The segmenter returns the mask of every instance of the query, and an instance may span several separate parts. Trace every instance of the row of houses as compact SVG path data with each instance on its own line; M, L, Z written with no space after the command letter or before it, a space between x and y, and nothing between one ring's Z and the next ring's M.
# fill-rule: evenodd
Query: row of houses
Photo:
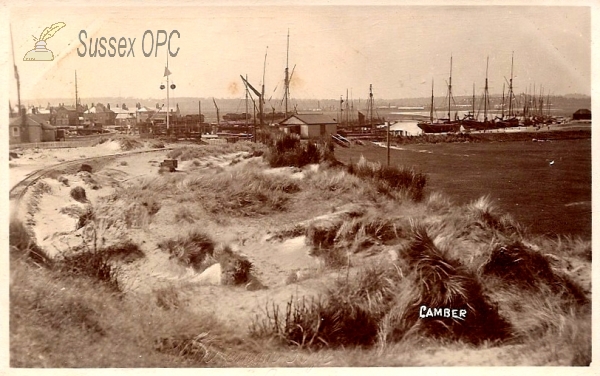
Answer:
M112 126L119 126L124 127L131 126L148 121L155 121L157 122L166 121L167 109L163 107L152 108L144 106L138 103L135 108L130 109L125 105L111 107L110 104L105 105L101 103L93 104L85 105L78 104L77 106L61 104L54 106L49 105L45 108L37 107L30 107L25 111L29 115L34 115L45 123L60 128L85 126L99 126L103 127ZM177 118L182 116L178 105L169 109L172 118ZM11 115L18 115L18 109L11 108Z

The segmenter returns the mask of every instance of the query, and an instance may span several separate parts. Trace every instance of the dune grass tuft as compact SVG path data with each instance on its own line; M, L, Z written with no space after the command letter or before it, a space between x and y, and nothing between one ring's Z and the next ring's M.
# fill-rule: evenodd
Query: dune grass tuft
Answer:
M118 277L118 262L123 263L130 263L135 261L144 257L144 254L135 243L128 241L104 248L88 250L82 249L73 251L66 255L55 264L59 272L64 275L70 275L80 277L87 277L105 284L115 291L122 291Z
M50 256L39 247L35 242L35 240L28 228L19 220L12 216L11 216L9 224L9 237L10 255L15 258L27 260L41 266L52 267L53 261Z
M121 150L126 151L132 150L134 149L143 147L144 145L143 143L135 139L131 138L119 138L119 143Z
M89 202L88 201L85 189L79 186L78 186L71 188L70 194L72 198L76 201L83 203Z
M188 310L181 304L172 306L167 310L147 295L133 296L123 295L87 277L67 275L56 269L37 268L21 259L11 257L10 296L10 366L22 368L124 368L197 367L235 365L238 358L232 357L242 351L255 351L264 348L253 344L227 328L211 314L200 314ZM209 350L209 356L184 350L195 339Z
M395 269L370 266L365 268L351 279L338 278L324 296L308 299L291 296L283 313L277 305L266 308L264 317L255 317L250 327L251 336L261 338L274 338L288 345L316 349L325 347L358 346L372 346L377 340L379 320L384 316L393 298L394 288L399 277Z
M179 236L175 238L162 241L157 245L160 249L169 253L174 258L184 265L193 267L197 272L201 272L216 262L213 256L215 248L215 242L206 234L198 230L192 230L187 234Z
M252 167L241 168L236 166L232 170L219 172L205 177L191 178L182 182L180 189L182 193L193 193L208 212L221 215L246 216L263 215L286 210L290 195L298 192L300 188L297 182L288 177L277 174L265 174L260 169Z
M587 299L581 287L572 282L570 279L554 270L545 256L535 251L528 248L519 242L506 245L499 245L493 249L488 260L482 267L482 274L500 279L506 285L514 286L523 289L541 289L548 288L555 294L560 296L563 295L581 304L587 303Z
M251 273L253 269L253 264L249 261L247 257L241 255L233 251L229 246L225 245L216 251L215 256L221 266L221 284L228 285L239 285L248 283L251 278Z
M287 166L302 167L311 164L316 164L327 161L335 161L334 154L334 145L329 139L323 139L318 141L310 140L305 142L301 141L300 136L295 134L279 133L272 133L264 142L268 145L269 151L263 156L271 167L282 167Z
M417 172L412 168L389 166L384 166L379 163L368 162L362 155L359 162L355 164L351 163L347 168L349 173L353 174L363 179L367 179L373 181L376 185L381 193L390 195L394 192L403 191L407 193L409 197L416 201L420 201L423 197L424 189L427 182L427 178L424 174Z
M431 337L465 341L477 344L487 341L507 340L511 334L510 324L500 316L497 309L484 293L482 286L476 275L461 265L458 261L448 258L441 250L436 247L424 228L416 226L412 242L399 253L405 265L406 276L412 284L398 295L393 311L397 318L386 340L397 341L408 335L418 334ZM427 317L423 318L420 311L422 306L434 308L465 309L466 318Z

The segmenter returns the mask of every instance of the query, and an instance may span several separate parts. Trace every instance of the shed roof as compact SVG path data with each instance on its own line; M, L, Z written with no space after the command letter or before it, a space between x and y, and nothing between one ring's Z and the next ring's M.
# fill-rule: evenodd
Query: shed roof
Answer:
M574 114L591 114L591 111L588 109L581 109L577 110Z
M287 125L290 119L295 118L299 120L308 125L327 124L337 124L337 121L330 117L326 115L320 114L293 114L281 122L280 124Z

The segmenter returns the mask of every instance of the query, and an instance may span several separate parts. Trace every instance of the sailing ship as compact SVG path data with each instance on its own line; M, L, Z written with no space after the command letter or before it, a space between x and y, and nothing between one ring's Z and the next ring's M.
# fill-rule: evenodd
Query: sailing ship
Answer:
M504 88L503 88L502 111L502 116L497 120L496 124L498 128L502 128L519 127L519 120L516 116L513 111L512 101L514 97L513 86L513 76L514 56L514 52L511 61L511 75L509 83L509 87L508 98L509 103L508 114L505 119L504 112Z
M293 110L287 108L290 94L290 85L295 69L295 64L290 74L289 65L289 30L288 28L286 54L286 65L284 73L284 93L281 101L281 105L285 104L285 111L278 111L271 105L271 112L264 112L262 107L258 109L258 116L250 114L247 108L249 89L253 91L259 99L259 107L271 102L271 98L266 99L264 92L264 83L266 64L266 53L265 56L265 65L263 71L263 87L260 93L256 90L242 77L243 82L246 87L246 112L242 112L228 113L223 116L223 120L232 125L234 124L241 125L246 124L248 120L256 122L258 120L261 124L265 121L275 124L283 120L297 112L295 105ZM256 102L252 99L254 103L254 110L257 111ZM276 85L275 90L278 89Z
M484 92L483 100L484 110L484 114L483 121L478 120L479 116L474 115L470 118L465 118L460 121L465 130L472 130L483 131L492 129L495 127L494 120L488 120L487 111L489 104L488 79L489 58L488 56L486 67L486 74ZM473 94L473 114L474 112L474 107L475 97Z
M450 73L448 85L448 119L438 119L435 123L433 117L434 108L434 104L433 81L432 84L432 88L430 112L430 117L429 121L423 122L418 122L417 125L424 133L436 133L459 132L461 125L461 121L458 121L456 113L454 121L451 118L452 80L452 58L451 56L450 65Z

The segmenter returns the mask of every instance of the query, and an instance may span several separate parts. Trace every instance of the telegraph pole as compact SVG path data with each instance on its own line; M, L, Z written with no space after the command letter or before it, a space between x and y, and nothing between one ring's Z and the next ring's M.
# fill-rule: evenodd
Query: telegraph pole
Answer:
M21 120L21 128L20 132L21 142L25 140L21 132L26 133L27 135L25 141L29 141L28 136L26 125L26 114L22 111L21 107L20 86L20 79L15 61L14 54L14 44L12 34L12 26L10 30L11 34L11 44L13 59L14 72L16 80L17 85L18 105L18 115Z
M286 58L285 79L285 114L284 118L287 118L288 110L288 104L289 82L289 33L289 29L288 28L287 41Z
M76 101L75 105L76 119L76 129L78 132L79 122L78 103L78 96L77 79L77 75L75 70L75 93Z

